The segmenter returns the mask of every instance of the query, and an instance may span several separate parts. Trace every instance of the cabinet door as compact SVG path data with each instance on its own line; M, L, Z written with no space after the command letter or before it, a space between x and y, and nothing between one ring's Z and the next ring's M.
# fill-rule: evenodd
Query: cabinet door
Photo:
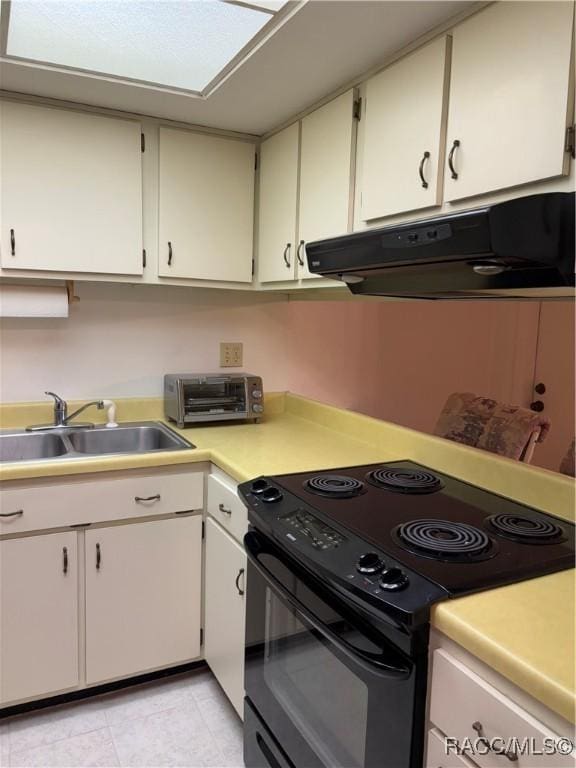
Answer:
M76 687L79 681L78 638L78 587L77 534L73 532L53 534L0 541L0 699L2 703L53 693Z
M215 522L207 517L206 526L205 605L205 658L239 715L243 717L244 677L246 556L242 547Z
M281 281L294 279L296 274L296 221L298 177L299 128L297 122L262 143L260 151L258 247L258 277L261 282Z
M364 118L364 140L361 167L361 219L368 220L408 211L440 205L441 199L444 138L443 121L446 112L450 38L443 37L410 54L367 82Z
M201 516L190 516L90 530L86 532L86 677L89 684L188 661L200 656L201 554Z
M447 152L452 152L454 173L447 169L445 175L445 199L449 201L557 176L568 172L569 156L564 150L569 101L571 72L570 60L574 6L572 2L502 2L491 5L454 29L447 142Z
M297 273L300 278L319 277L309 272L304 250L307 242L343 234L349 231L349 216L351 208L351 188L354 130L354 92L351 90L303 118L301 126L299 212L299 228L297 249Z
M138 122L58 109L3 102L0 107L2 173L1 178L1 267L16 269L138 275L142 274L142 227L141 126Z
M159 276L250 283L252 279L254 180L255 147L252 143L160 127L159 216Z

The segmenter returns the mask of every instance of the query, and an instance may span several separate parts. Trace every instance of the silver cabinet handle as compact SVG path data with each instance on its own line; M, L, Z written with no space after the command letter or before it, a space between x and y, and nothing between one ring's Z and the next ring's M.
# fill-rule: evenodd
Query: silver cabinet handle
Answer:
M240 588L239 583L240 579L244 574L246 569L242 568L241 568L238 573L235 581L235 585L240 596L243 596L245 592L245 588Z
M24 510L18 510L13 512L7 513L0 513L0 518L6 518L19 517L23 515L24 514Z
M66 575L68 572L68 551L67 547L63 547L63 573Z
M305 244L305 240L301 240L298 245L297 250L297 259L300 266L304 266L306 264L305 263L302 257L302 251Z
M99 543L97 543L96 546L96 569L100 571L101 565L101 548Z
M289 254L291 247L291 243L287 243L283 253L283 256L286 267L289 268L291 267L291 263L289 258Z
M232 510L228 508L226 508L224 504L220 503L218 507L219 510L223 513L230 516L232 515Z
M159 493L148 497L144 497L136 496L134 497L134 501L138 503L145 502L158 501L161 499L161 495Z

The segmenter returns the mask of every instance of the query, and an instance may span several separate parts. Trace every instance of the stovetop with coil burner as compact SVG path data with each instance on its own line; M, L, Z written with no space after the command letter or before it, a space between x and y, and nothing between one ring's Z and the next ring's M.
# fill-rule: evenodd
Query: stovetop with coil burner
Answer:
M398 604L413 604L413 591L418 590L428 604L443 597L477 591L573 567L575 550L573 524L408 460L382 464L260 478L240 486L241 494L258 523L267 525L274 536L297 556L311 557L323 571L358 584L378 596ZM421 577L441 590L424 590Z

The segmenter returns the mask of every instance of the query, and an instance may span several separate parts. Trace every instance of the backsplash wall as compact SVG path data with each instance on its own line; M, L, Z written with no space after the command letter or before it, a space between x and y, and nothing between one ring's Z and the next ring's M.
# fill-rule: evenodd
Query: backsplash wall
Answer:
M468 391L525 406L531 401L534 363L538 331L539 302L433 302L374 302L304 303L290 306L290 355L299 363L291 373L290 390L430 433L449 393L456 391Z
M244 370L262 375L266 391L286 390L429 432L449 392L461 389L525 405L531 400L539 307L538 302L452 302L290 301L267 294L118 285L78 283L76 289L81 301L72 305L68 320L4 319L1 324L0 399L5 402L42 400L48 388L68 399L161 396L163 373L219 370L219 341L241 341L244 345Z
M43 400L45 390L53 390L67 399L88 399L108 397L162 396L162 376L166 372L214 371L219 369L219 341L241 341L244 345L244 369L264 376L267 390L284 390L288 376L288 361L283 352L283 340L287 332L287 303L231 291L194 291L187 288L76 283L76 290L80 301L71 305L69 318L61 320L3 319L0 326L0 399L5 402Z

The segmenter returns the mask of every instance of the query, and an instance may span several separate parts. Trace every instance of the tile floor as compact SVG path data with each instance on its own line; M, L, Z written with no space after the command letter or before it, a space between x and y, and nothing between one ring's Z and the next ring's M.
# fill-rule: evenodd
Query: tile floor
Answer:
M241 721L210 672L203 670L173 677L79 702L0 720L0 767L19 768L37 766L43 768L63 768L167 766L171 768L199 768L203 766L239 768L243 766Z

